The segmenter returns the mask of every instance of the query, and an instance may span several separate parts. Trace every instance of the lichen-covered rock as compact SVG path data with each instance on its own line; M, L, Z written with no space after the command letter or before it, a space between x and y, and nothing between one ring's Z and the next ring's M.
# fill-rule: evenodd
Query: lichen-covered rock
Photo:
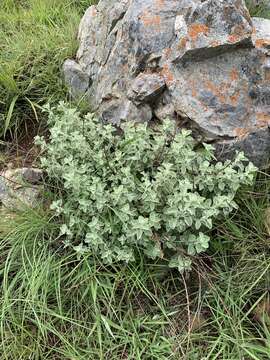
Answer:
M42 182L42 177L43 173L42 170L33 168L19 168L15 169L10 169L3 171L0 175L0 204L5 207L9 209L22 209L26 207L34 207L40 204L39 198L40 199L43 188Z
M252 35L252 40L255 47L263 51L267 54L270 55L270 20L254 17L252 19L254 27L254 31Z
M81 22L78 35L80 44L76 60L67 60L64 66L65 77L73 96L84 96L103 121L108 121L118 125L122 120L139 121L149 121L156 118L161 120L167 117L183 120L178 123L189 127L205 141L216 143L218 150L223 149L222 154L228 156L236 149L243 150L256 164L265 165L269 158L270 138L269 126L270 122L270 20L255 18L251 19L243 0L123 0L117 1L101 0L97 6L91 6L86 12Z

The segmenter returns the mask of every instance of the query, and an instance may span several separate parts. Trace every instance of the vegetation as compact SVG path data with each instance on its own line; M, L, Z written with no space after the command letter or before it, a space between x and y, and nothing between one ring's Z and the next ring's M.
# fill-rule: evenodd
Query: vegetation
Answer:
M0 136L5 135L9 129L18 129L23 124L29 127L33 126L32 123L42 120L40 107L48 102L55 103L66 98L66 91L60 75L61 67L65 58L73 56L77 48L76 33L79 21L85 9L91 4L91 0L1 0L0 19L0 122Z
M270 18L270 11L269 0L246 0L246 3L249 9L251 16L254 16L266 18Z
M243 190L239 195L239 209L233 216L217 227L212 237L211 248L205 256L194 260L193 271L183 275L156 261L147 261L142 256L135 263L105 266L98 260L86 254L78 259L74 252L64 247L60 239L56 240L55 235L59 230L59 226L51 220L49 211L35 210L0 217L1 239L1 260L0 267L2 282L0 297L1 308L0 325L0 359L143 359L240 359L269 359L270 348L269 315L270 254L269 237L265 223L265 209L269 207L269 180L259 175L256 187Z
M0 295L0 360L52 360L124 359L129 360L179 359L196 360L267 360L270 356L270 242L270 182L268 174L259 173L255 184L240 189L235 200L239 207L223 220L215 220L211 234L210 246L206 253L193 257L192 270L181 274L159 259L154 260L137 253L135 262L105 265L98 257L84 252L79 258L71 247L66 247L59 235L61 223L47 207L13 213L1 209L0 224L0 274L1 278ZM75 35L79 19L91 0L2 0L0 12L0 106L2 135L10 128L16 136L20 124L25 124L28 131L32 124L46 119L47 115L40 112L40 105L66 99L66 93L59 75L63 58L73 55L76 47ZM54 192L48 194L48 198L58 199L58 190L62 181L46 185ZM4 153L1 162L6 165ZM270 16L265 12L259 15Z
M153 259L160 258L168 259L170 267L175 267L182 271L191 267L191 257L206 250L209 245L210 238L207 234L212 227L213 220L223 215L228 215L236 206L233 200L240 185L252 183L256 169L251 163L244 165L247 161L242 154L238 154L234 160L214 163L214 147L204 144L201 149L195 148L196 143L189 131L177 132L175 125L172 121L166 121L157 129L152 129L145 124L122 124L120 136L115 134L116 130L111 124L101 124L91 113L82 118L75 109L69 109L62 103L55 109L49 109L49 118L50 134L48 143L40 137L37 142L41 145L46 156L41 159L41 164L53 182L57 181L59 188L64 190L51 206L57 215L63 217L60 235L65 237L65 242L75 248L79 254L90 252L98 256L106 263L110 264L116 261L134 262L137 249Z

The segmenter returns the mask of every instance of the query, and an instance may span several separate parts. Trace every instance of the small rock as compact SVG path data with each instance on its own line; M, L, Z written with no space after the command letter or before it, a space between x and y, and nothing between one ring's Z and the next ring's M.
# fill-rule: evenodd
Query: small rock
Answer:
M41 183L43 174L42 170L38 169L30 168L20 168L16 169L10 169L3 171L0 175L0 201L3 206L10 209L21 209L26 206L33 207L37 207L40 203L40 196L43 190L43 186Z
M72 97L77 98L82 97L86 92L88 88L89 84L89 76L85 73L83 72L78 63L77 63L73 60L67 60L64 62L63 69L65 77L65 82L68 86L70 90L71 94Z
M233 140L222 140L218 141L215 145L216 153L220 160L232 159L235 155L235 151L243 151L249 155L249 159L257 166L262 169L268 167L269 163L270 147L269 134L270 132L268 128L262 128L242 138L237 138Z
M170 119L174 119L176 115L175 109L173 103L172 105L172 100L170 95L168 91L165 91L162 97L159 98L155 105L154 111L154 115L160 120Z
M146 120L150 121L152 117L152 113L151 108L148 104L140 105L142 106L137 106L132 102L128 100L124 101L118 100L117 102L115 99L107 102L103 104L99 111L102 111L101 118L104 123L110 122L116 125L120 125L120 123L126 120L136 122L142 122Z
M138 103L149 102L154 101L161 93L165 87L165 83L164 79L161 75L157 74L146 73L142 73L135 79L131 87L130 98L134 100L134 101Z
M269 19L264 19L256 17L253 17L252 19L255 31L253 31L252 38L253 45L263 51L267 54L270 55L270 23Z

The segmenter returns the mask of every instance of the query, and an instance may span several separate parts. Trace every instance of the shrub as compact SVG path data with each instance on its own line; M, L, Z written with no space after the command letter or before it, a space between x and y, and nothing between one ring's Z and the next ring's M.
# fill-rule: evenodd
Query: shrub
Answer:
M67 245L71 245L79 253L89 252L100 257L106 264L118 261L132 262L138 249L151 258L163 258L169 261L169 267L176 267L181 271L191 267L191 257L208 249L210 239L207 234L212 227L212 221L220 216L229 214L236 206L233 200L239 185L252 183L255 167L247 162L243 154L237 154L234 160L223 163L214 161L212 146L204 144L200 149L195 150L195 142L187 129L178 133L172 121L167 121L155 131L145 124L124 123L117 131L111 124L102 125L91 113L82 118L77 111L61 104L55 109L48 108L50 130L49 143L42 138L36 140L46 155L40 160L50 179L55 180L62 190L61 197L52 203L51 208L56 216L60 216L63 222L60 233Z

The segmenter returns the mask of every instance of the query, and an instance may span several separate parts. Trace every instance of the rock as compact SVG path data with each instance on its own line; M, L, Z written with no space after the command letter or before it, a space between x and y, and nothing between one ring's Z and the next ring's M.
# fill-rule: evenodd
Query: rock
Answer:
M41 183L43 174L42 170L31 168L19 168L17 169L9 169L5 171L0 174L0 201L3 206L10 209L22 209L26 206L31 207L39 206L40 202L39 198L43 190L43 186Z
M162 120L167 117L177 120L177 124L191 128L203 140L216 144L217 153L222 157L230 156L237 150L243 150L256 165L265 166L269 159L270 139L270 20L250 17L243 0L123 0L117 1L101 0L97 6L91 6L86 12L81 22L78 36L80 44L77 54L76 60L67 60L64 65L65 78L73 96L84 96L103 122L118 124L122 121L135 121L148 122L156 118Z
M63 69L65 78L65 82L68 86L70 88L72 97L76 98L77 97L83 96L86 92L89 86L89 76L85 73L84 73L80 67L80 65L73 60L68 60L66 61L65 61Z
M175 119L176 117L176 111L175 113L174 105L172 103L171 96L168 90L166 91L164 91L163 96L158 99L153 110L155 116L160 120L164 120L168 118L171 119Z
M255 31L253 32L252 37L253 44L256 48L260 49L266 53L266 54L270 55L270 22L268 19L264 19L255 17L252 19L253 21Z
M152 117L152 111L150 106L146 104L144 105L140 105L136 106L133 102L128 100L122 102L121 99L118 99L103 105L102 120L105 122L110 122L115 125L119 125L123 121L128 120L136 122L144 119L144 121L150 121Z
M140 73L134 81L131 86L131 90L129 94L129 98L135 102L139 104L143 102L147 103L152 102L160 95L165 87L165 82L164 78L160 74L152 73Z
M263 128L250 133L242 138L237 138L234 140L226 140L220 141L216 144L216 148L218 156L220 160L232 159L234 155L236 150L241 151L245 151L248 155L250 160L254 163L260 168L264 168L269 161L270 148L269 133L269 128Z

